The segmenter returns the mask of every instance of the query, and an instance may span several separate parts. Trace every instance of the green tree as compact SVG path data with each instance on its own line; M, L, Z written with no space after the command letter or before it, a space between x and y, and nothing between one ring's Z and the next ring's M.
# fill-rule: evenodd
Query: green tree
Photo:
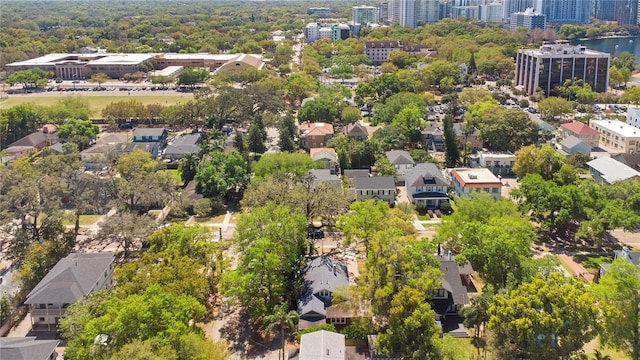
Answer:
M556 117L570 113L572 111L572 107L571 103L567 100L562 98L554 97L549 97L542 100L538 104L538 110L544 117L548 119L555 120Z
M603 313L602 319L603 329L600 335L603 343L614 347L630 355L633 360L640 360L640 292L640 267L629 263L623 256L613 262L599 282L593 289Z
M298 312L294 311L287 311L287 307L281 305L274 309L273 313L266 315L264 319L265 325L265 331L269 332L275 328L279 328L280 333L281 337L281 348L282 360L285 360L285 329L293 330L299 318Z
M209 79L210 75L209 71L205 68L199 68L187 67L177 75L177 85L184 85L193 87L197 84L202 83Z
M323 122L332 123L335 121L337 114L337 109L335 105L327 100L321 99L317 99L315 100L307 101L298 112L298 115L297 115L299 123L308 122Z
M630 103L636 105L640 105L640 87L634 86L632 86L632 87L625 91L620 97L620 102L625 103Z
M356 107L349 106L342 109L341 116L341 120L342 124L347 124L354 123L362 119L361 110Z
M460 159L459 149L458 145L458 141L453 128L453 120L450 115L446 115L443 121L443 125L444 129L443 134L445 151L446 165L448 167L455 167L458 163Z
M141 241L151 234L152 219L147 215L139 215L128 211L120 212L106 218L101 224L100 229L97 235L99 240L115 242L123 249L125 259L129 258L132 251L137 244L141 244Z
M622 73L617 67L613 66L611 66L609 70L609 85L613 87L618 87L625 83L625 79L623 74Z
M616 56L612 60L611 64L619 69L623 69L623 68L627 69L632 72L635 70L636 59L634 55L626 51L625 51Z
M110 80L110 79L106 74L102 73L93 73L88 81L93 83L97 83L99 88L103 83L104 83Z
M214 247L210 240L212 235L208 228L198 225L191 225L187 226L182 223L175 223L163 229L155 232L148 237L149 253L155 253L176 251L178 255L188 257L196 261L202 265L206 265L209 261L214 251Z
M186 153L183 157L178 163L178 167L183 184L186 184L192 180L193 180L197 172L198 165L200 160L197 154L193 153Z
M60 126L58 132L58 137L64 141L68 141L77 145L79 150L83 150L89 146L90 142L94 140L99 132L99 127L95 125L89 120L84 120L68 119L65 123Z
M523 147L517 151L515 153L516 160L513 169L514 172L518 177L523 178L528 174L539 174L544 180L551 180L555 174L557 174L566 162L565 158L560 155L552 146L545 144L539 148L534 145L530 145Z
M12 73L7 77L6 82L11 86L18 84L22 84L24 89L31 88L35 88L45 86L48 82L46 73L42 70L38 68L23 70L16 71Z
M293 104L297 103L301 104L303 100L309 96L313 92L318 88L317 80L305 73L295 73L290 76L287 80L286 87L286 91L287 95L290 99Z
M248 170L247 165L243 157L238 152L234 151L227 153L219 151L214 151L202 160L198 166L194 179L196 182L196 191L208 197L218 198L226 195L228 191L243 185L248 179Z
M247 143L248 141L248 150L254 153L264 153L265 149L264 141L261 129L260 129L259 125L254 123L250 127L249 129Z
M435 321L435 313L426 301L424 293L412 288L406 287L401 289L399 293L392 298L388 327L386 331L378 336L377 345L381 352L390 357L400 356L404 358L419 359L442 359L440 343L441 330Z
M376 161L374 165L376 169L379 176L387 175L388 176L393 176L395 177L397 173L396 169L386 156L379 156Z
M510 344L519 352L533 359L547 359L568 357L579 352L587 342L591 341L597 335L598 325L598 308L593 297L584 284L573 278L566 278L557 271L546 277L538 276L530 282L524 283L507 295L497 294L488 310L490 318L488 326L495 334L495 347L505 347Z
M253 163L252 166L253 173L258 177L264 177L278 175L283 175L292 174L297 177L301 177L307 174L310 169L314 168L314 163L307 154L291 153L281 153L277 154L266 154L261 157L259 161Z

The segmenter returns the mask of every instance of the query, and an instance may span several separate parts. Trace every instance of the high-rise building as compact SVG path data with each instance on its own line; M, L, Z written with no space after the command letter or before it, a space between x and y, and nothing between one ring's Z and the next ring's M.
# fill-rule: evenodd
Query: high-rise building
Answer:
M451 18L460 18L475 19L479 19L480 7L477 5L473 5L471 6L453 6L451 9Z
M592 8L592 0L535 0L533 8L537 11L545 15L547 22L554 23L588 23L589 21Z
M319 38L319 25L316 23L310 23L306 25L305 30L305 40L309 43L311 43L315 41Z
M400 24L400 25L414 28L419 24L429 22L436 22L439 18L439 0L391 0L389 4L389 21Z
M639 0L594 0L593 9L593 16L600 20L611 21L615 21L622 25L636 25L638 22L638 14Z
M389 6L389 2L380 2L378 6L378 20L380 23L384 23L388 21L389 21L389 11L390 7Z
M536 28L544 30L546 29L546 20L545 15L540 13L536 13L533 8L529 8L522 12L518 12L511 14L510 25L510 30L515 31L519 27L523 27L530 31Z
M498 1L494 1L488 4L480 5L480 20L486 22L492 22L497 23L502 22L503 16L503 4Z
M523 12L528 8L532 8L534 5L534 0L502 0L503 8L503 21L508 22L512 14L516 12ZM537 9L534 8L534 10L539 10Z
M543 45L538 50L530 49L523 49L518 51L516 59L516 74L515 78L517 86L522 86L528 94L534 94L537 89L541 88L545 95L556 95L556 87L563 84L565 80L578 79L591 86L595 92L607 92L610 58L610 54L591 50L583 46L563 45Z
M356 6L352 7L352 20L354 24L360 24L365 25L369 23L378 23L378 8L373 6L366 6L362 5L360 6Z

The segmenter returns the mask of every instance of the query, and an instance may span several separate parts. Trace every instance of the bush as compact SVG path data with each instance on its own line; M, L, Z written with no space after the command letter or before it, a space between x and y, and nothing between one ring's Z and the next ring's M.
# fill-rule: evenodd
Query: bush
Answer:
M317 331L324 330L334 332L336 332L336 327L332 324L323 324L321 325L320 325L309 328L302 330L296 332L296 340L298 340L299 341L301 336L305 334L310 333Z
M524 98L519 101L520 108L528 108L530 105L529 100L525 98Z
M440 203L439 207L442 213L448 215L450 215L453 211L453 209L451 205L448 201L447 201Z
M203 198L195 201L194 205L193 210L196 216L201 217L205 217L209 216L212 212L212 202L207 198Z

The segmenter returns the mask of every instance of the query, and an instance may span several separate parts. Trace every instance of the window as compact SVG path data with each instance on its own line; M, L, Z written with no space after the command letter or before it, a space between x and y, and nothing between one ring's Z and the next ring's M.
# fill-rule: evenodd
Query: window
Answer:
M45 320L45 318L43 317L39 317L38 320L38 322L44 322Z
M440 288L434 291L434 297L441 298L445 297L446 296L445 289L441 288Z

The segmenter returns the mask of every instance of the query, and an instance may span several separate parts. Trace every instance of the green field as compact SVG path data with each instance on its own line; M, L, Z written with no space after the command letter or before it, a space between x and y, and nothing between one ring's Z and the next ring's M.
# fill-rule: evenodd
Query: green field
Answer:
M124 95L86 96L75 94L69 94L69 96L81 96L88 100L92 113L92 117L102 117L101 112L103 108L110 103L120 101L125 101L135 99L144 105L151 104L173 105L179 103L185 103L194 97L191 93L179 94L173 94L166 95L149 95L139 96L122 94ZM56 104L63 96L46 95L42 96L17 96L13 96L0 100L0 110L21 104L30 103L41 106L50 106Z

